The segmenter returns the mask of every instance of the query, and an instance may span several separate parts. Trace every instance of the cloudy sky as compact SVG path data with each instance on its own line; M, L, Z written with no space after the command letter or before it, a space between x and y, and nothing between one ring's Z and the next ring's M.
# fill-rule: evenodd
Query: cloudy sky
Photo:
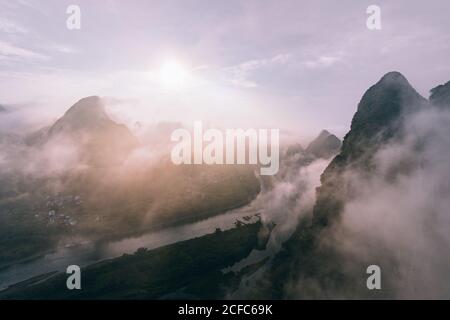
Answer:
M214 1L208 0L158 1L130 0L69 1L61 0L0 0L0 103L33 114L33 119L49 119L59 115L80 98L90 95L107 96L119 116L150 122L169 120L221 122L225 126L260 126L283 129L305 137L325 128L341 136L348 130L351 118L364 91L385 73L394 70L402 72L422 95L428 97L429 89L450 79L450 1L289 1L241 0ZM367 7L373 3L381 7L381 30L370 30L366 27ZM81 10L81 30L69 30L66 26L68 5L78 5Z

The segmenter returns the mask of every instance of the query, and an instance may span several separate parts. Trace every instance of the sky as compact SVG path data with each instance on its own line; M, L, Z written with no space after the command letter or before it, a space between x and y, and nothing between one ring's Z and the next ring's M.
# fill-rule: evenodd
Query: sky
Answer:
M423 96L428 97L430 89L450 80L450 1L315 1L230 0L226 1L196 0L171 1L119 0L78 1L52 0L0 0L0 104L8 106L27 116L30 124L40 124L58 117L79 99L92 95L106 97L112 114L127 123L169 121L191 122L198 120L227 127L254 127L277 128L299 137L310 138L325 128L341 137L348 131L351 119L364 92L388 71L400 71ZM381 30L369 30L366 25L368 5L378 5L381 10ZM81 29L71 31L65 26L69 15L66 11L69 5L78 5L81 11Z

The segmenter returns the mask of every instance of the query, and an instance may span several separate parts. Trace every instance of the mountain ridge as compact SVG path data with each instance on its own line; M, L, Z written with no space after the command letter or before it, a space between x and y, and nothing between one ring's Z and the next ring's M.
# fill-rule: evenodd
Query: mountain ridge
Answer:
M341 147L342 143L340 139L326 130L322 130L318 136L314 140L310 142L305 150L319 158L329 159L330 158L338 153Z
M444 84L438 86L430 90L431 95L430 95L429 99L431 103L435 106L443 108L450 108L450 81L449 81Z
M317 192L317 200L314 210L314 218L317 223L327 225L328 217L336 214L325 214L325 212L340 212L342 205L340 198L344 198L347 196L340 194L345 191L337 187L339 178L337 178L346 168L355 167L370 171L373 166L372 157L379 148L393 139L400 139L402 135L402 128L405 118L414 113L429 107L430 103L415 90L401 73L394 71L386 74L365 92L358 105L357 110L352 120L350 131L345 135L340 153L334 158L321 176L321 184Z
M340 220L346 201L351 198L354 190L347 178L347 174L356 170L369 177L375 165L373 158L376 152L394 140L402 140L403 126L407 117L430 107L430 102L424 98L412 87L404 76L398 72L389 72L366 91L360 101L356 112L352 120L351 128L344 138L340 153L336 155L321 175L321 184L316 190L316 197L311 220L305 219L300 222L293 236L283 245L284 249L275 259L274 267L271 272L277 288L276 297L286 297L282 284L286 281L285 274L302 282L303 286L296 294L309 297L320 298L330 296L348 296L348 292L344 288L352 288L351 297L371 296L371 292L367 292L367 288L346 273L345 261L332 246L323 246L321 236L332 229ZM388 290L382 297L389 296ZM317 285L321 288L318 292ZM312 288L309 284L315 284ZM441 86L438 91L442 90Z
M62 117L55 121L53 125L44 128L27 137L28 144L39 145L62 139L68 139L72 145L78 148L81 163L97 166L119 165L124 161L131 151L139 146L139 141L124 124L117 123L110 118L106 112L103 100L97 96L90 96L79 100L66 111Z

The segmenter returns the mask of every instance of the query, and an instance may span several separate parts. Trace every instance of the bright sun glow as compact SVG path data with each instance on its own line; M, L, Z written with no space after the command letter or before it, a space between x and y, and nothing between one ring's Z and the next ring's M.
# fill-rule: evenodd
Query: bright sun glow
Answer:
M164 86L171 89L179 89L185 87L188 79L188 73L185 67L176 61L172 60L170 61L166 61L162 66L160 71L161 81Z

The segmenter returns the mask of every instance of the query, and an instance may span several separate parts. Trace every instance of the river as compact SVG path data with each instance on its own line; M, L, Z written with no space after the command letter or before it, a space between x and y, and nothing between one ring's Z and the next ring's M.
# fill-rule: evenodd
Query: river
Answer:
M259 219L257 214L261 212L256 206L254 201L248 205L201 221L180 226L168 228L158 231L152 232L136 237L127 238L98 246L91 243L84 243L71 247L62 247L51 253L31 261L13 265L0 271L0 290L6 289L9 286L26 280L34 277L56 271L60 272L65 271L69 265L77 265L82 267L107 259L115 258L124 254L132 254L139 248L144 247L151 250L163 246L213 233L218 228L224 231L235 227L236 219L246 223L256 223ZM243 217L252 217L247 221Z

